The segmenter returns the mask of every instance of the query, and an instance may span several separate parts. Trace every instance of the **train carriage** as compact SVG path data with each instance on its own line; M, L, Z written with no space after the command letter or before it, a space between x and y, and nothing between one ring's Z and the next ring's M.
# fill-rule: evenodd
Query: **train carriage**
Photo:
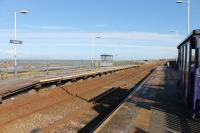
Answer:
M196 30L194 30L184 41L179 44L177 48L178 48L178 85L181 90L183 97L185 102L192 111L193 115L193 117L199 117L200 107L200 29Z

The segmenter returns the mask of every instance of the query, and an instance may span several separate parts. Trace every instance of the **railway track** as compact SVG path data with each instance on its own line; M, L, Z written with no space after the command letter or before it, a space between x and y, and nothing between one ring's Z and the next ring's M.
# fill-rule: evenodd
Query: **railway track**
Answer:
M144 78L144 77L150 73L150 71L158 65L157 63L153 64L149 64L142 66L138 68L133 68L118 72L108 75L102 77L98 77L69 85L60 86L56 88L43 91L43 90L36 92L28 93L24 95L18 97L14 100L8 101L4 104L0 106L0 113L2 117L0 119L0 131L8 133L17 131L22 132L55 132L59 131L68 132L81 132L92 131L109 113L113 111L126 96L131 92L131 88Z

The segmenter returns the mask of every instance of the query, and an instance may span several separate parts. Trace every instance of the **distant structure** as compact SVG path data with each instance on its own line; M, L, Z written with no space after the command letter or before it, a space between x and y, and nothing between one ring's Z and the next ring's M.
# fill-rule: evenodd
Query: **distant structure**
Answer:
M100 55L101 57L101 61L100 66L102 67L106 67L113 66L113 55L104 54Z

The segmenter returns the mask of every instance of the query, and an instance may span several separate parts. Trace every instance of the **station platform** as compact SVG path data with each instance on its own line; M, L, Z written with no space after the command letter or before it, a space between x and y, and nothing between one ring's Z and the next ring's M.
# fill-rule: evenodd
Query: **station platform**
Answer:
M54 82L66 80L70 80L82 78L86 76L88 77L91 76L91 77L94 75L101 74L109 72L113 72L122 70L130 68L137 67L137 65L128 65L126 66L112 67L108 67L96 69L78 70L69 72L69 73L58 74L40 75L32 76L24 78L20 78L8 80L2 81L0 83L0 103L2 98L2 97L6 97L12 94L14 94L21 91L27 90L27 88L30 88L34 86L52 82Z
M175 70L171 68L167 70L164 70L163 66L159 66L139 88L133 93L102 123L95 131L100 133L117 133L115 132L122 133L200 133L200 122L193 120L189 115L186 107L182 100L180 91L177 87L176 79L177 75Z

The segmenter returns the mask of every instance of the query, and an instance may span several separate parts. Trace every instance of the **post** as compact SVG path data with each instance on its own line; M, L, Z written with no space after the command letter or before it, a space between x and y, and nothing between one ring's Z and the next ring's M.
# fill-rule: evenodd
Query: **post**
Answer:
M17 19L16 16L17 18L17 12L15 12L14 19L14 39L18 38L16 36L16 27L17 21L16 23Z
M91 59L91 69L95 68L94 67L94 39L92 35L92 42L91 46L92 44L91 48L92 46L91 51L92 56Z
M190 0L188 0L188 19L187 22L188 20L187 26L188 34L189 36L190 30Z
M115 55L115 67L117 67L117 52Z
M47 59L47 64L46 73L48 76L49 72L49 63Z
M17 78L17 55L16 57L17 51L16 44L14 44L14 57L15 55L14 59L15 57L14 66L14 77ZM16 27L17 21L16 23L17 19L16 16L17 18L17 12L15 12L14 23L14 37L15 41L17 37L16 34L17 30L16 32Z

